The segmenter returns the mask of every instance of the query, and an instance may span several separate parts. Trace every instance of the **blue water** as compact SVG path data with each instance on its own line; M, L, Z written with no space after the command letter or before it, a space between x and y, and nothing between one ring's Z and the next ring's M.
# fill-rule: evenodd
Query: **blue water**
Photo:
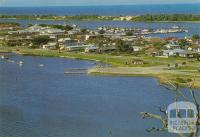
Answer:
M159 114L159 107L161 106L166 107L168 104L173 102L174 94L162 87L158 86L157 80L153 78L135 77L104 76L80 75L67 75L63 74L66 68L88 68L93 67L94 62L79 60L56 58L37 57L25 56L27 57L13 55L9 58L17 62L12 63L1 59L0 62L0 136L3 137L109 137L107 136L119 137L174 137L175 135L164 132L149 133L145 131L148 128L161 126L158 121L150 120L143 120L140 116L140 112L146 111L149 112ZM16 63L19 61L24 61L24 65L20 66ZM42 63L44 65L43 69L37 65ZM200 96L199 91L198 93L198 99Z
M19 15L28 14L34 15L32 14L44 14L63 15L75 15L86 14L90 14L95 15L93 14L100 15L132 15L151 14L162 14L160 13L167 14L179 13L188 14L199 14L200 12L200 4L165 4L161 5L136 5L116 6L85 6L57 7L0 7L0 14L15 14Z

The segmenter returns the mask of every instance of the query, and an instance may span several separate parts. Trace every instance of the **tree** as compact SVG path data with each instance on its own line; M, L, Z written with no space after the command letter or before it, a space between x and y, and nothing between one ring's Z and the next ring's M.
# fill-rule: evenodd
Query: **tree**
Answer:
M195 42L199 40L200 38L200 36L197 34L195 34L192 36L192 40Z
M99 30L99 34L104 34L106 32L103 30Z
M65 31L68 31L73 29L73 27L68 25L65 25L64 28Z
M175 68L178 68L179 65L177 64L179 63L175 63Z
M87 29L83 28L82 27L81 32L85 34L86 32L87 34Z
M181 47L182 48L183 48L188 44L186 39L179 39L178 42Z
M189 101L193 103L196 107L197 111L197 121L193 124L195 124L197 128L196 133L192 133L186 134L177 133L178 136L183 137L198 137L199 132L200 120L200 104L198 101L196 93L195 95L196 91L195 92L194 88L195 76L193 80L187 80L188 84L188 90L189 94L184 91L181 90L179 84L175 84L169 81L163 84L162 86L166 88L166 89L174 92L175 94L175 95L174 99L176 103L179 99L182 101ZM162 126L161 128L152 127L152 128L146 130L149 132L166 131L167 131L169 125L168 124L168 115L166 109L166 108L159 107L159 111L163 114L162 115L147 113L149 112L141 112L141 115L143 119L155 119L160 121Z
M133 33L131 31L127 31L129 32L126 32L126 36L133 36Z
M154 42L152 43L155 48L158 49L162 49L163 47L163 43L161 42Z
M36 45L47 44L50 40L51 39L47 36L38 36L32 39L32 43Z
M131 51L130 45L126 44L123 40L119 39L117 40L116 41L116 47L118 51L122 52L126 52Z

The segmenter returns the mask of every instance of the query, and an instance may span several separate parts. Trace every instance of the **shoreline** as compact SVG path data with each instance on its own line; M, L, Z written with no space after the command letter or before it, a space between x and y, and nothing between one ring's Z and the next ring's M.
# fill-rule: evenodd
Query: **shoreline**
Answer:
M126 20L122 20L106 19L39 19L35 18L37 19L32 19L30 20L43 21L66 21L70 20L85 21L113 21L126 22L145 23L200 23L200 21L138 21ZM0 18L0 19L5 20L28 20L30 19L25 19L21 18L23 19L17 18Z
M61 53L49 51L45 51L29 49L18 50L14 49L0 49L0 53L9 53L7 52L13 53L24 56L38 56L51 57L66 58L73 59L86 60L105 63L112 65L112 67L98 67L96 66L88 70L88 74L93 75L115 76L141 77L151 77L156 78L159 82L161 84L165 83L169 81L173 83L177 83L182 87L188 87L188 84L191 84L191 82L186 83L182 83L177 81L177 78L183 79L187 78L188 79L193 79L193 75L197 72L190 71L184 72L186 71L176 70L177 71L165 70L161 68L165 66L159 66L139 67L131 67L123 66L118 64L107 62L102 58L93 56L89 56L89 54L77 53ZM200 87L200 74L197 74L196 79L194 83L194 87L199 89Z

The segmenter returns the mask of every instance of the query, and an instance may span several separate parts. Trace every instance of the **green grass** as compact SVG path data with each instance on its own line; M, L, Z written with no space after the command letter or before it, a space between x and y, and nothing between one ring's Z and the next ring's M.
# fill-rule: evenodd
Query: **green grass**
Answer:
M9 33L8 32L7 30L6 30L0 30L0 36L4 36Z
M166 67L167 69L167 64L172 64L186 62L186 58L178 58L174 57L168 58L161 58L151 57L144 55L140 57L136 57L132 55L123 55L119 56L107 54L101 54L89 53L91 54L80 52L64 52L66 51L59 52L56 50L49 50L33 49L29 49L25 47L10 47L0 46L0 53L1 51L12 52L10 51L15 52L19 54L25 55L29 55L53 57L60 57L71 58L87 60L91 60L98 61L110 64L114 67L149 67L154 66L160 69L161 68ZM193 74L191 71L197 71L198 66L200 65L198 61L195 61L195 59L187 59L187 61L186 65L180 67L174 70L174 73L168 74L161 74L162 72L153 75L153 74L149 73L148 75L144 75L145 76L151 76L159 78L161 82L165 81L166 78L176 83L180 83L184 87L188 81L185 80L189 79L193 79ZM141 65L126 64L125 62L131 62L132 60L133 59L140 59L146 62L147 62L147 64ZM198 74L195 72L197 75L195 85L195 86L199 88L200 82L199 72ZM186 72L182 75L176 74L176 72L184 71ZM130 76L144 76L140 75L130 74ZM189 71L192 73L188 73Z

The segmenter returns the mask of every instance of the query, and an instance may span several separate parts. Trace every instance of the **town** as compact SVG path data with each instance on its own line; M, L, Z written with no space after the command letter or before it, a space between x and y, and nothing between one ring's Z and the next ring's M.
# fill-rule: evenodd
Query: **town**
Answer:
M0 36L1 45L4 46L6 45L12 47L14 46L19 47L26 47L32 49L40 48L41 49L47 50L74 51L79 51L99 53L110 52L114 52L116 51L124 53L129 53L133 55L137 55L144 54L151 56L164 57L166 58L170 56L177 56L191 58L198 57L200 51L199 35L194 35L191 37L180 38L172 37L163 38L147 36L150 34L175 33L188 32L183 28L177 26L173 26L169 29L160 29L154 30L152 29L126 28L100 27L95 30L85 29L87 28L81 28L76 25L68 26L70 25L55 25L37 24L31 25L26 28L21 28L16 24L9 23L7 24L3 23L0 27L0 31L4 31L4 34Z

